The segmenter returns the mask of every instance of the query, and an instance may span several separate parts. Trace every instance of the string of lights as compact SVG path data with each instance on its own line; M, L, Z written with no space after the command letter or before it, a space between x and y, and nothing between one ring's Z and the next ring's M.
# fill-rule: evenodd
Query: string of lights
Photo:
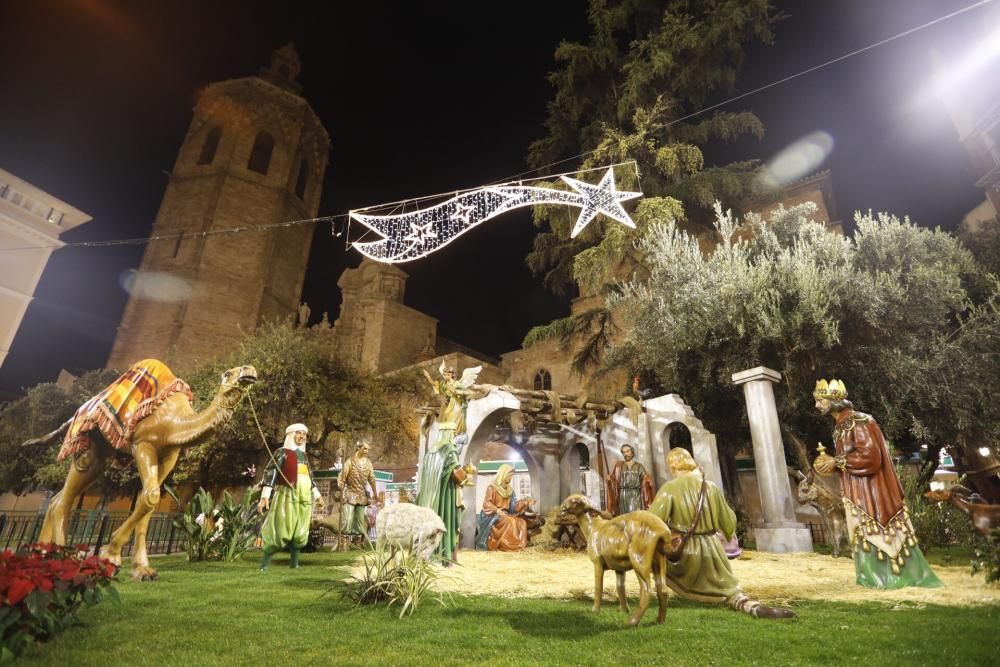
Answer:
M559 176L572 190L514 184L482 187L458 194L434 206L413 212L378 216L351 211L351 217L379 235L380 239L369 242L354 241L353 247L365 256L383 263L397 263L422 258L438 250L469 230L503 213L519 208L541 204L569 205L581 208L581 213L571 233L574 238L599 214L603 214L631 228L636 226L620 203L640 197L643 193L617 190L614 178L614 167L604 167L605 173L598 184L592 184L563 175Z
M347 228L333 235L338 236L349 233L350 212L314 218L281 222L262 225L152 236L140 238L71 242L0 248L0 252L23 251L45 249L88 248L143 245L151 242L213 236L217 235L263 231L280 227L346 220ZM988 4L994 0L981 0L894 35L761 86L745 93L740 94L665 123L666 127L685 121L749 96L811 73L828 66L910 35ZM550 179L572 173L576 174L607 168L603 167L557 175L545 175L530 179L522 178L566 163L581 160L597 152L591 150L513 175L488 185L502 185ZM443 195L432 195L425 197L415 198L354 210L353 214L394 205L403 205L441 197ZM480 189L453 191L452 196Z

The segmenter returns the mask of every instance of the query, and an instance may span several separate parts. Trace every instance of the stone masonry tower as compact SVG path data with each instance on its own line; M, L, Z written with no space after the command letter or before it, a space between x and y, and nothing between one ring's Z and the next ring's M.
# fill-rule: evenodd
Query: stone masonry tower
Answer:
M237 233L200 235L209 232L312 218L317 214L329 149L329 135L300 92L301 86L296 82L301 66L294 46L288 45L273 52L271 66L262 69L260 75L210 84L201 94L169 180L151 235L195 235L149 243L139 269L129 280L130 296L107 364L108 368L124 368L142 358L160 358L178 370L218 357L231 348L241 329L250 331L263 321L290 315L298 308L314 226L306 224Z

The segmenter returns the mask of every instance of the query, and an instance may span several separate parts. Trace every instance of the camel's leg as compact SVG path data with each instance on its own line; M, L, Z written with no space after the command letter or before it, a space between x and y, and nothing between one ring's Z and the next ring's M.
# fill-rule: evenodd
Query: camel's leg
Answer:
M628 604L626 595L625 576L625 572L616 571L616 587L621 610L627 614L630 610Z
M135 577L137 571L142 571L141 576L144 580L148 578L156 578L156 571L149 567L146 538L148 526L154 511L150 511L137 522L135 529L134 547L132 561L132 572ZM159 466L159 472L156 484L157 491L161 488L166 478L172 471L177 461L180 451L178 446L162 453Z
M74 455L63 489L50 500L38 541L44 543L66 544L66 523L79 497L83 493L97 481L104 469L104 459L95 452L96 445L92 445L90 449Z
M668 600L667 594L666 573L667 565L665 556L658 552L656 556L657 564L656 571L654 572L658 602L658 613L656 623L664 623Z
M135 509L117 530L112 535L108 545L102 551L102 555L120 565L121 561L121 553L136 525L158 505L160 496L159 485L159 460L157 450L149 443L143 442L134 446L133 453L142 486ZM147 572L145 568L133 569L132 578L145 580L156 576L155 571ZM145 544L141 548L145 553Z
M593 613L598 613L600 610L603 593L604 567L599 561L595 561L594 565L595 580L594 603L592 609Z

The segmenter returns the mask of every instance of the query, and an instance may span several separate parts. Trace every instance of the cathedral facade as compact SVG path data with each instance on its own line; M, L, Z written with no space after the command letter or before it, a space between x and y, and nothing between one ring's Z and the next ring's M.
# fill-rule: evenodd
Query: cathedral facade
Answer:
M307 220L317 215L330 145L328 133L303 96L297 79L301 66L295 49L290 44L274 52L271 64L257 76L209 84L200 94L191 123L174 166L139 269L128 279L130 295L106 367L123 368L141 358L161 358L181 371L229 350L240 329L251 330L263 321L294 314L298 308L313 232L313 225L270 226L281 222ZM237 234L229 230L252 228Z

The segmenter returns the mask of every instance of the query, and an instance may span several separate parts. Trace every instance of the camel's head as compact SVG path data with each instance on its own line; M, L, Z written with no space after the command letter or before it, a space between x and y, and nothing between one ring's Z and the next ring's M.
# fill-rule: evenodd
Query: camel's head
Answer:
M578 518L587 515L598 515L604 518L611 518L611 515L593 506L587 497L581 494L572 494L566 498L560 506L556 518L556 523L576 523L572 517Z
M251 385L257 380L257 370L251 365L247 365L229 369L222 374L221 383L221 392L225 394L243 387Z

